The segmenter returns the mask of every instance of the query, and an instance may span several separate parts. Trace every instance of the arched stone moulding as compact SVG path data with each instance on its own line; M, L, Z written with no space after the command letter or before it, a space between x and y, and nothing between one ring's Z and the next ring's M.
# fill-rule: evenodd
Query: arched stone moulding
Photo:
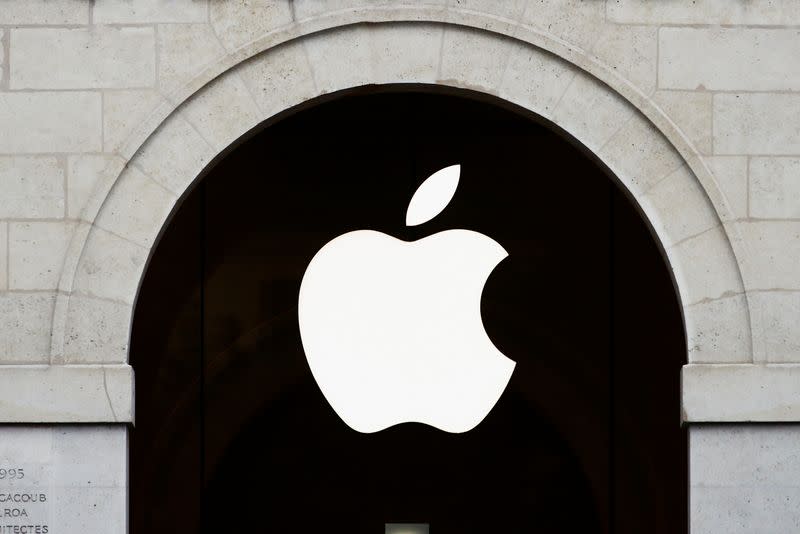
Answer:
M612 170L641 208L663 248L675 278L683 308L691 363L746 363L754 360L749 313L739 265L747 259L740 240L730 237L731 213L710 172L685 136L644 94L581 50L527 26L505 19L463 10L376 8L340 11L287 25L235 50L163 101L120 149L117 163L111 165L84 213L64 266L54 320L51 360L56 364L125 364L133 305L151 250L176 203L210 162L258 124L278 113L317 96L367 84L420 83L466 88L500 97L544 117L569 133Z

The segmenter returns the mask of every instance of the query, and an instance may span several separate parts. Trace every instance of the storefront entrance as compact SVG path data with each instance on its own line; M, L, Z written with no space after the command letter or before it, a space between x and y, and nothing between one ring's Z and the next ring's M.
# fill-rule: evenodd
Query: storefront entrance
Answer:
M428 523L433 534L561 532L686 533L687 439L679 424L679 374L686 352L680 309L667 267L649 229L606 169L554 127L509 104L470 92L394 86L362 89L324 98L278 118L213 164L175 213L151 259L137 303L129 354L136 373L136 426L131 438L132 532L381 533L387 523ZM517 363L511 381L493 410L474 430L457 435L412 422L369 435L353 431L332 410L311 373L301 344L297 315L299 284L312 257L331 239L352 230L373 229L410 242L454 227L479 231L501 244L509 254L490 275L481 300L482 321L495 347ZM462 179L450 204L427 224L405 226L407 204L421 182L436 170L460 163Z

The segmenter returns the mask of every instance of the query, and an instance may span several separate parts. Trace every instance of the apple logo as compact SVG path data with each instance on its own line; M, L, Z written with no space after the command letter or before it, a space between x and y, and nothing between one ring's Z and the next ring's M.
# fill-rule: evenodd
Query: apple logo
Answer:
M298 316L302 345L312 373L327 401L346 424L358 432L372 433L403 422L420 422L451 433L467 432L479 424L491 410L509 383L515 364L493 345L483 326L480 310L481 293L491 272L508 254L497 242L478 232L453 228L409 243L373 230L350 231L331 240L316 253L304 273L299 293ZM447 206L455 192L460 174L460 165L453 165L435 172L416 190L407 209L406 226L415 226L431 220Z

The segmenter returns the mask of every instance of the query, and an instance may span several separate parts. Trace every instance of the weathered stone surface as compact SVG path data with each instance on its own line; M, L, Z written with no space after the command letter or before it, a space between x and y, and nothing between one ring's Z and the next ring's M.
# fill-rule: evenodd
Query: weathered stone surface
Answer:
M748 244L750 253L743 264L743 273L747 290L764 290L779 289L800 290L800 277L797 270L800 265L800 221L743 221L734 224Z
M277 28L290 24L293 20L292 3L286 0L231 0L229 1L212 1L209 6L211 23L226 49L232 51Z
M701 154L708 154L712 153L713 140L712 125L713 95L709 92L677 91L661 91L654 93L653 100L680 129L692 143Z
M327 34L317 34L303 41L313 75L317 93L334 91L368 84L372 77L373 56L369 44L370 31L367 27L359 26L334 31Z
M125 163L123 159L113 154L90 154L86 155L69 156L68 160L67 195L67 216L71 219L81 219L85 221L93 221L110 188L113 181L120 173Z
M208 8L207 0L137 0L133 3L129 0L103 0L93 4L93 20L95 24L116 24L157 23L172 22L179 23L206 22Z
M0 220L0 291L4 290L8 288L8 223Z
M78 295L73 295L70 299L66 327L64 353L65 364L93 364L97 363L120 364L126 363L128 352L128 341L132 310L131 304L100 299Z
M709 167L735 218L746 218L748 214L748 165L747 158L742 156L706 156L705 161Z
M49 363L50 329L55 296L50 292L36 293L0 293L0 352L4 364L24 364Z
M0 423L88 423L133 422L133 369L127 365L85 365L75 366L53 365L4 365L0 377L0 388L4 401L0 406ZM0 439L0 448L9 443L5 440ZM0 436L5 427L0 427ZM26 451L32 445L29 441ZM107 532L103 529L97 532Z
M738 94L720 93L714 95L714 150L716 154L742 154L777 155L796 154L800 153L800 94L742 93Z
M549 117L553 114L555 107L566 91L576 74L576 68L568 63L540 49L524 44L515 46L510 55L499 90L500 96L526 108L536 112L545 117Z
M301 21L322 17L328 14L349 10L355 11L367 8L385 8L389 6L402 7L423 7L444 8L446 4L453 2L448 0L293 0L294 20ZM488 4L487 0L477 0L481 3Z
M795 29L697 28L661 28L659 36L659 84L661 88L723 90L796 90L800 88L800 62L795 60L800 54L800 40Z
M109 193L95 221L95 225L142 246L147 248L151 247L169 213L177 200L177 196L134 167L128 166L121 174Z
M800 157L787 157L777 158L755 157L750 160L749 172L750 176L749 192L750 206L750 216L756 218L789 218L800 219Z
M163 24L158 26L159 66L159 86L162 92L169 93L184 84L195 75L202 71L205 67L217 61L225 55L225 50L217 38L212 28L207 24Z
M415 24L412 32L405 25L372 28L369 35L369 43L372 50L371 71L373 78L372 83L435 83L440 60L440 50L444 30L441 25Z
M152 87L155 83L155 37L153 28L96 26L89 28L30 28L12 29L10 38L12 53L10 84L11 89L74 89Z
M132 90L112 90L103 92L103 147L106 152L121 151L132 132L152 113L165 102L163 97L156 89L134 89Z
M175 194L180 195L185 191L218 152L187 122L182 118L177 116L167 121L149 138L132 162L137 165L153 179Z
M479 30L472 29L446 28L441 49L440 83L467 87L492 94L497 92L500 83L511 53L516 45L511 40L500 38Z
M757 291L749 293L749 300L751 305L755 328L755 334L762 344L767 361L775 363L785 363L797 361L800 350L800 329L798 325L800 318L800 291Z
M742 293L743 289L738 274L738 267L722 227L716 227L701 234L684 240L669 248L667 252L685 307L706 300L712 300Z
M705 193L693 173L685 165L651 187L639 200L645 212L656 228L664 246L669 246L685 239L702 233L720 224L718 217Z
M722 425L704 426L690 426L690 512L692 520L692 532L741 534L760 532L794 532L800 528L800 484L797 477L800 467L797 444L800 439L800 431L796 425L750 425L742 426Z
M609 19L616 22L658 24L713 24L730 25L741 24L770 25L800 25L800 6L793 0L772 0L768 2L732 2L728 0L695 0L689 3L682 0L607 0L607 11Z
M797 421L800 417L800 365L794 364L755 365L749 364L700 364L684 365L682 372L682 408L683 420L687 422L762 422Z
M209 84L204 90L189 100L182 108L182 116L194 126L201 135L219 151L229 146L263 119L257 106L243 82L239 77L234 75L229 77L222 77Z
M689 363L745 363L752 360L751 330L748 315L747 301L742 293L718 299L698 302L683 309L686 332Z
M2 197L0 204L0 217L9 218L59 218L64 216L64 168L58 158L50 157L0 157L0 190Z
M74 288L78 292L96 297L132 303L134 299L139 280L143 272L149 249L143 247L100 228L94 228L89 236L75 275Z
M642 92L649 95L655 90L658 64L658 29L648 26L622 26L604 25L599 31L597 38L592 47L592 54L612 69L617 74L634 85Z
M663 136L659 134L654 125L641 115L634 115L632 119L618 130L603 149L601 156L625 186L635 195L642 193L683 165L683 160Z
M599 32L605 24L605 2L580 0L563 0L559 2L537 1L529 1L522 17L521 21L575 45L583 49L588 50L597 38Z
M0 130L0 154L17 153L41 153L102 151L101 140L102 136L101 97L97 92L72 91L74 92L38 92L34 93L0 92L0 122L3 126Z
M64 221L56 222L13 222L9 224L9 287L13 290L53 290L57 288L68 245L74 229L74 224Z
M317 95L313 76L303 42L292 41L260 54L244 63L237 68L239 75L252 94L255 101L266 118L311 98Z
M3 0L0 12L0 24L14 25L19 24L40 24L44 25L73 24L87 24L89 20L89 11L91 6L82 0Z
M552 120L576 138L589 149L596 152L633 117L634 111L626 100L593 77L578 71L552 114Z

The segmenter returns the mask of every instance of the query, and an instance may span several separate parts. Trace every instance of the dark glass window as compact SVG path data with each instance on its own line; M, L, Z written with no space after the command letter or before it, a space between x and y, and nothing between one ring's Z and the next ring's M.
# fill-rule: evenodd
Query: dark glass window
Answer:
M648 228L609 172L570 138L546 122L498 100L468 92L416 86L390 86L330 95L272 121L213 164L176 212L152 256L136 307L130 355L137 377L136 425L132 440L132 532L381 533L389 522L429 523L432 534L567 532L686 533L687 472L686 435L679 425L679 372L686 353L679 306L666 264ZM373 229L410 241L450 228L474 229L498 241L510 254L490 275L480 304L484 325L495 346L518 363L507 389L491 413L475 430L453 435L419 424L402 424L375 434L360 434L347 427L330 408L311 375L299 340L297 296L305 266L331 238L355 229ZM403 225L409 200L420 183L437 169L461 163L460 185L448 207L430 222L409 229Z

